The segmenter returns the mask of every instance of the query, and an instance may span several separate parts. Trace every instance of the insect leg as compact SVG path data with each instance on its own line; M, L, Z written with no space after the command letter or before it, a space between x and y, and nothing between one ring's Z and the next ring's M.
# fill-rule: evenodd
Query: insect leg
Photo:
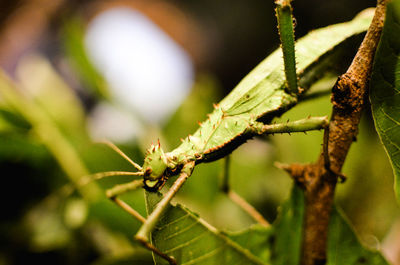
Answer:
M259 122L255 122L251 128L252 131L256 134L261 135L265 134L284 133L300 132L304 132L312 130L320 130L325 128L328 126L329 122L326 116L322 117L310 117L296 121L292 122L288 122L280 124L264 124Z
M89 183L94 180L99 180L107 177L116 176L143 176L143 174L142 172L138 172L120 171L105 171L107 172L103 172L95 173L90 175L84 176L79 180L78 185L85 185Z
M135 180L129 183L121 184L117 185L112 188L108 189L106 192L107 197L128 213L141 222L145 225L148 220L141 215L128 204L122 200L118 198L118 196L129 191L132 191L140 187L143 187L143 180ZM171 264L176 264L175 259L167 255L159 250L147 241L138 240L143 246L161 257L165 259Z
M270 225L268 221L250 204L244 199L234 191L230 189L229 180L229 174L230 156L226 156L224 160L224 169L222 182L221 189L228 197L230 200L236 204L242 209L250 216L256 221L262 225L266 226Z
M297 86L296 62L295 57L294 25L293 24L292 8L290 4L291 0L275 0L276 8L276 13L278 24L278 29L281 43L282 51L284 62L284 67L286 79L287 92L293 94L299 94L299 90Z
M157 205L156 207L146 220L135 236L135 240L139 242L145 247L152 251L156 254L165 259L171 264L176 264L175 259L163 253L150 243L149 239L149 235L154 229L156 224L162 215L168 207L169 203L191 174L193 170L195 164L194 162L190 162L184 165L179 176L172 186L165 194L162 199Z
M118 196L129 191L132 191L138 188L143 187L143 181L141 180L135 180L130 182L122 184L117 185L112 188L108 189L106 192L106 196L115 203L138 220L143 223L146 222L146 219L124 201L118 198Z

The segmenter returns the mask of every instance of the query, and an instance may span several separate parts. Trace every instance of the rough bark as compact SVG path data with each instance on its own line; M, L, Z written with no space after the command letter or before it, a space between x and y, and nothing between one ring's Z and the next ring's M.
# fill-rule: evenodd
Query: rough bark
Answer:
M339 77L332 90L331 100L333 105L331 119L325 137L325 145L316 163L304 165L294 164L286 168L286 169L304 190L305 198L305 213L301 265L318 265L325 264L327 258L326 251L329 220L334 198L335 188L343 165L350 147L358 133L358 126L368 93L368 84L372 67L374 55L378 44L383 26L387 0L378 0L373 20L363 41L347 72Z

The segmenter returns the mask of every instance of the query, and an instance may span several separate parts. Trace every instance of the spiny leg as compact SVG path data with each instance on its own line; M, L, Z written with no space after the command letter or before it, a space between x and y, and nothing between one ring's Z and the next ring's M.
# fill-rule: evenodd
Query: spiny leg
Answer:
M281 44L282 51L284 62L284 69L286 78L287 92L291 94L299 94L299 90L297 86L297 78L296 67L295 52L294 29L292 12L292 8L290 4L291 0L275 0L276 8L276 13L278 24L278 28Z
M150 243L149 239L149 235L154 229L158 221L162 215L168 207L169 203L191 174L193 170L195 164L194 160L184 165L179 176L176 180L172 186L165 194L162 199L157 205L156 207L144 223L135 236L135 240L139 242L145 247L166 260L171 264L177 264L174 258L163 253Z
M292 122L288 122L279 124L264 124L260 122L255 122L250 128L254 134L259 135L279 133L287 133L289 134L295 132L305 132L313 130L319 130L324 129L328 126L329 122L326 116L322 117L310 117L296 121Z
M236 204L242 209L257 222L264 226L268 226L270 225L268 221L250 204L244 199L234 191L230 189L229 180L229 174L230 156L226 156L224 159L224 169L222 182L221 189L228 197L230 200Z

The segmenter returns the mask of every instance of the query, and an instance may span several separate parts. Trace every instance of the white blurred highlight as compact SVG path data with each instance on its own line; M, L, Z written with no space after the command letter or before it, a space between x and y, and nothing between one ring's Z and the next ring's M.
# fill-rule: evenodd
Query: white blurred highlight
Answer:
M169 118L189 92L193 82L194 71L192 63L185 51L148 18L135 10L120 7L108 10L98 15L88 26L85 42L90 58L109 83L112 89L111 93L117 102L137 113L141 119L151 124L160 124Z

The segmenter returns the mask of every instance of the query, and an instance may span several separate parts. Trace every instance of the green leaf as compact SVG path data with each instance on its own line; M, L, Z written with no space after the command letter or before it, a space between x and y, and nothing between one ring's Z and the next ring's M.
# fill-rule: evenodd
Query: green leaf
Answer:
M29 123L20 115L5 108L0 108L0 132L9 131L28 131L31 127Z
M252 245L249 250L264 261L266 261L268 256L268 262L274 265L295 265L300 263L301 244L304 207L303 208L304 202L303 193L300 188L295 187L292 191L291 197L280 207L280 212L278 217L271 228L254 226L242 232L241 236L233 234L234 235L230 237L240 244L244 240L237 240L243 238L247 235L249 237L248 242L257 242L261 244L257 246ZM265 238L261 242L260 238Z
M294 187L292 194L289 200L281 206L280 213L277 220L273 226L274 231L272 235L270 248L272 253L271 263L275 265L280 265L299 264L301 251L302 232L304 209L304 198L303 193L298 187Z
M299 264L301 249L302 232L301 228L303 224L304 208L304 198L302 190L298 187L294 187L290 198L287 202L283 204L281 213L277 221L273 226L274 231L272 234L274 238L270 240L271 244L270 246L272 255L271 259L271 263L275 265L282 264L292 265ZM344 264L348 265L357 264L379 264L381 265L388 264L379 252L366 249L360 243L357 237L351 227L340 212L335 207L331 214L331 218L329 226L327 254L327 265L331 265Z
M248 250L242 247L231 239L208 224L197 215L181 205L176 205L169 208L158 223L151 237L154 245L166 254L174 256L179 264L183 264L187 265L194 264L262 264L266 264L256 257ZM160 194L146 192L148 212L150 213L161 198ZM157 256L154 256L156 264L169 264Z
M304 207L303 208L304 203L303 192L298 188L293 188L291 198L281 205L279 215L272 227L268 228L257 225L251 227L243 232L237 233L231 233L230 237L236 242L249 249L254 254L264 261L274 265L283 264L281 265L299 264L300 260L300 256Z
M253 226L241 232L225 233L216 230L188 209L180 205L170 207L157 225L156 229L152 234L152 243L161 250L177 258L179 264L262 264L285 265L296 265L300 263L303 218L304 212L304 198L302 190L298 187L294 187L290 198L281 207L279 216L273 226L269 228L258 225ZM332 212L329 228L327 256L327 265L343 264L350 265L354 264L381 265L389 265L379 252L367 249L362 246L350 225L341 212L334 208ZM147 193L148 205L148 210L150 213L161 197L156 194ZM168 264L156 256L155 256L156 264Z
M17 77L22 89L28 96L34 105L39 109L64 132L70 135L76 135L79 137L85 137L85 115L83 107L80 101L75 93L55 71L47 59L39 55L30 55L23 58L19 63L17 67Z
M271 259L271 250L269 246L273 238L273 230L264 226L256 224L240 232L232 232L226 233L230 238L237 243L248 250L263 261L269 263Z
M278 218L271 228L255 226L238 234L238 233L231 235L231 238L240 244L243 242L256 242L260 244L259 246L251 245L249 250L265 262L269 255L269 262L274 265L297 265L300 261L302 233L302 229L304 210L304 198L302 190L298 187L294 187L290 198L281 206L281 210ZM388 264L379 252L370 250L363 247L343 214L335 207L332 212L329 227L327 257L327 265L332 265L343 264L350 265L355 264L386 265Z
M400 0L395 0L388 4L386 18L381 38L376 55L370 85L370 97L375 126L378 133L389 157L392 165L395 177L395 191L398 202L400 203L400 38L398 37L400 33Z
M345 264L350 265L354 264L385 265L389 264L379 252L367 249L368 248L363 247L352 228L338 208L334 208L332 212L329 227L327 256L328 255L327 265Z
M271 263L275 265L282 264L291 265L299 264L299 260L301 251L301 247L302 233L301 228L303 224L304 208L304 197L301 189L295 186L292 191L292 194L289 200L283 204L281 213L276 222L273 226L274 232L272 233L273 239L270 246L272 255L271 258ZM348 265L357 264L379 264L381 265L388 264L379 252L366 249L360 243L357 237L349 224L337 208L334 208L331 214L331 218L329 226L327 254L327 265L331 265L344 264Z

